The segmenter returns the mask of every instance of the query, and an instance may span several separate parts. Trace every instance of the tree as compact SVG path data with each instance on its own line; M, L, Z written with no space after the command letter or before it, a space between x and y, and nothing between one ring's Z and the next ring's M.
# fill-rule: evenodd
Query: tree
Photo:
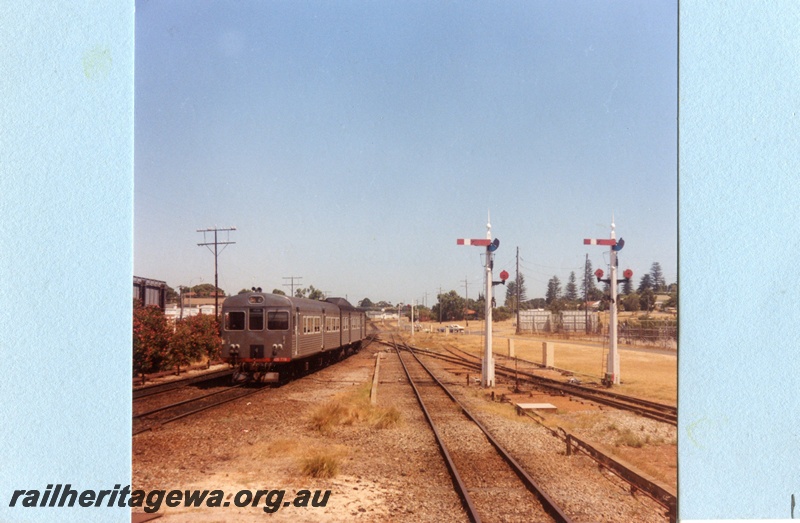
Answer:
M559 279L557 276L553 276L548 282L547 290L545 299L547 304L550 305L561 297L561 284Z
M637 288L637 292L641 295L644 291L648 290L652 290L653 288L652 276L648 273L643 276L640 281L639 287Z
M623 283L622 292L623 295L631 295L633 292L633 285L630 279L625 279Z
M586 261L584 273L584 279L581 283L582 299L584 298L588 301L596 301L601 299L603 294L596 286L596 278L592 270L592 263L588 258Z
M640 301L641 309L647 312L647 313L652 312L655 306L656 299L654 291L650 288L646 288L643 292L640 293Z
M660 264L657 262L653 262L650 270L650 274L655 293L656 292L662 292L666 289L666 285L662 270Z
M460 320L464 318L465 304L464 298L460 297L454 289L446 293L437 295L438 301L431 310L433 316L437 318L441 317L443 321Z
M432 315L431 309L425 306L420 305L416 305L414 313L415 313L415 320L423 322L427 322L431 321Z
M163 311L158 306L151 306L143 307L138 304L134 306L133 315L133 373L138 374L143 374L160 370L167 359L170 340L172 334Z
M523 303L524 308L531 309L544 309L547 304L546 300L543 298L536 298Z
M309 288L299 288L295 290L295 297L300 298L305 298L313 300L324 300L325 298L324 293L320 289L316 289L313 285L310 285Z
M203 283L195 286L191 288L191 292L192 292L198 297L214 297L215 285L207 283ZM225 296L225 292L219 288L215 288L219 296Z
M180 320L176 323L175 332L171 339L169 355L170 363L178 368L180 373L180 366L188 366L191 362L199 360L204 356L208 358L208 365L219 356L219 351L222 341L219 335L218 323L214 316L201 314Z
M517 299L517 285L519 284L519 302L521 303L527 300L526 291L527 293L523 274L519 274L519 283L517 283L517 280L506 282L506 295L504 304L511 309L516 309Z
M369 308L374 306L373 302L370 299L366 297L359 302L358 301L358 306L364 308Z
M577 287L576 282L576 276L573 270L570 274L567 286L566 287L566 293L565 297L568 301L572 302L576 302L579 300Z
M640 310L641 306L640 296L635 293L630 293L621 297L620 302L625 311L632 312L636 312Z
M178 292L170 286L166 286L166 290L165 301L168 303L175 303L179 301L179 296Z
M286 296L286 292L277 288L272 290L272 294Z

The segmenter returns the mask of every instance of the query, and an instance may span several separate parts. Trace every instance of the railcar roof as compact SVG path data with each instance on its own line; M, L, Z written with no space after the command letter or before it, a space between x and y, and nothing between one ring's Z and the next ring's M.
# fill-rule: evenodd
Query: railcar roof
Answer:
M327 308L341 305L329 301L323 301L292 297L260 292L248 292L226 298L222 305L225 307L242 307L256 305L267 307L300 307L304 308L313 307L318 307ZM251 296L260 296L264 298L264 302L256 304L249 301ZM339 298L347 306L352 307L346 300Z
M333 298L329 298L325 300L325 301L333 304L337 306L341 309L351 311L356 309L345 299L340 297L335 297Z

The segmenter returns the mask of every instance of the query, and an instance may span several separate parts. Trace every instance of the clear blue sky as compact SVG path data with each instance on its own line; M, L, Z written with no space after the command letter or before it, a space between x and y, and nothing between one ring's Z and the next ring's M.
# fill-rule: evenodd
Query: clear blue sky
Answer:
M491 211L492 234L501 240L495 263L495 279L502 268L513 274L518 246L529 298L544 297L547 281L556 274L565 284L571 270L580 275L587 252L594 267L607 268L607 248L583 246L583 238L608 238L613 212L619 237L626 239L619 267L633 269L635 282L658 261L669 284L677 280L677 2L612 1L428 2L239 2L137 1L136 10L134 273L176 286L213 282L213 258L196 229L238 227L223 239L237 242L220 255L220 287L232 294L244 287L283 288L289 276L355 303L365 297L375 301L435 303L437 290L464 292L464 279L469 282L469 297L477 297L482 281L482 248L457 246L456 238L485 238L487 211Z

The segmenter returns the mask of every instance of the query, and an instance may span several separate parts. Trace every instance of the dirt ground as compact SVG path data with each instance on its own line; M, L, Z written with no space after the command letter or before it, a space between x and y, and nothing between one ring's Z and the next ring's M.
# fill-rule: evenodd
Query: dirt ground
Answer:
M637 425L638 418L622 415L619 420L608 420L608 409L589 407L577 400L540 393L513 394L512 385L498 380L496 394L506 396L508 403L551 403L557 407L557 412L543 414L549 424L563 428L605 446L609 454L635 465L640 471L676 489L677 485L677 428L645 420ZM513 340L514 350L516 357L539 363L543 362L543 342L554 343L554 367L570 371L585 384L600 383L608 350L602 343L585 341L578 338L567 340L536 335L516 335L512 320L495 323L493 330L493 351L502 363L502 356L508 355L509 339ZM619 345L621 384L613 388L614 392L677 406L677 352ZM484 351L483 322L470 322L464 334L437 333L438 323L423 324L423 328L434 332L416 332L412 340L409 329L398 331L395 322L388 322L382 327L416 346L437 349L454 346L480 356ZM564 379L560 372L544 371L537 373L547 377ZM463 370L452 367L453 372L465 374Z
M267 516L273 521L451 521L463 514L414 402L391 392L394 383L381 381L378 404L400 408L400 423L380 429L371 418L360 414L330 430L318 427L315 420L319 410L341 401L360 404L372 381L377 350L374 346L338 364L294 382L206 412L133 438L133 489L218 489L225 492L228 508L192 508L159 506L160 522L260 521ZM466 389L485 414L534 432L539 425L515 412L513 402L547 402L557 406L557 412L544 414L546 425L560 426L624 459L653 478L675 488L677 481L677 439L674 427L632 415L530 391L513 392L510 386L500 383L495 387L496 401L490 400L490 391L473 386ZM659 400L677 397L675 356L622 351L623 392ZM641 510L663 522L657 512L632 498L620 481L609 478L599 481L613 493L597 496L611 507L591 521L625 521L622 510ZM557 367L593 370L598 375L601 348L557 342L555 358ZM234 493L244 490L279 489L287 492L279 510L270 514L258 507L234 508ZM481 335L415 334L414 344L425 347L453 344L479 353L482 346ZM296 507L286 504L301 490L332 492L325 507ZM515 348L519 357L541 358L541 340L515 338ZM309 472L308 464L316 459L334 465L337 471L329 477ZM496 330L495 347L499 354L508 349L504 336L514 335L510 326ZM466 382L463 370L441 363L443 369L453 371L452 383ZM665 390L652 391L647 381L656 379ZM597 466L588 466L587 473L597 473ZM397 382L398 392L408 386Z

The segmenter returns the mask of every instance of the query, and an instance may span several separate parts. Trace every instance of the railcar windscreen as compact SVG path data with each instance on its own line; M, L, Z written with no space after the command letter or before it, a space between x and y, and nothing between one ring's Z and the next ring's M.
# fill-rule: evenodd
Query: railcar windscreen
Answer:
M273 311L268 313L268 320L267 326L268 330L289 330L289 313L285 311Z
M245 326L245 313L240 311L236 311L232 312L225 312L225 330L231 331L240 330L244 330Z
M259 331L264 329L264 310L260 308L254 308L250 310L250 331Z

